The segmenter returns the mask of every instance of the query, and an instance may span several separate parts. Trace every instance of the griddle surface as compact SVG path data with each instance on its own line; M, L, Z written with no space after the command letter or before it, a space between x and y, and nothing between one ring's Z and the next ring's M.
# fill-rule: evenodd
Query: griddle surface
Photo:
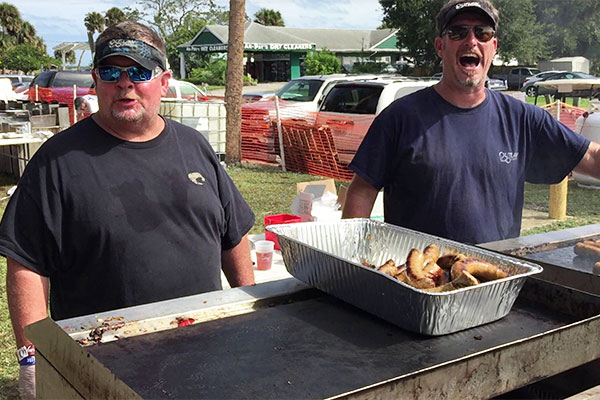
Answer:
M520 297L507 317L499 321L446 336L432 337L410 333L327 295L316 298L263 309L252 313L88 347L89 352L144 398L321 398L335 395L410 373L499 345L547 331L577 321L576 317L558 313L532 304Z
M580 271L586 273L593 274L594 261L590 258L581 257L575 254L573 246L569 246L546 251L528 254L524 257L533 261L539 261L558 266Z

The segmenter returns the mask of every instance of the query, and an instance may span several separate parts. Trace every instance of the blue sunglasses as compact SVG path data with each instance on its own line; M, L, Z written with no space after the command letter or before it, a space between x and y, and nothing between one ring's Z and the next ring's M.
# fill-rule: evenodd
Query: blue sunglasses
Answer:
M135 83L147 82L159 76L163 71L160 67L156 67L152 70L139 66L124 67L114 66L101 66L97 68L97 74L103 82L117 82L123 72L127 72L130 80Z

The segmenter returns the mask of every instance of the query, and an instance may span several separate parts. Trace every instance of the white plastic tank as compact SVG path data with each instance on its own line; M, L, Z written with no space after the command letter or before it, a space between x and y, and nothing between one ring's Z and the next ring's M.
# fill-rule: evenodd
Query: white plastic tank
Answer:
M600 142L600 111L589 112L586 119L586 114L584 114L576 120L575 131L580 133L585 137L596 142ZM579 173L573 172L573 177L579 186L596 189L600 189L600 180Z

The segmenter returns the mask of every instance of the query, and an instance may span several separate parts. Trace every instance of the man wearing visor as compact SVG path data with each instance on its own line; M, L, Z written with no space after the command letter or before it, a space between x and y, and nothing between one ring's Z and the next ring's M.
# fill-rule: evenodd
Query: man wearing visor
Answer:
M247 234L254 223L254 215L223 168L208 142L199 132L158 115L161 97L166 94L170 77L163 42L153 30L136 22L123 22L106 29L97 39L93 73L99 104L98 112L48 140L30 161L6 210L0 226L0 253L7 257L7 297L21 364L20 387L25 398L34 395L32 346L24 335L23 327L46 317L48 294L52 318L58 320L191 295L221 289L221 268L232 287L255 284Z
M350 165L355 175L349 188L343 213L343 217L368 217L379 190L384 189L384 217L386 222L438 236L472 244L499 240L519 236L522 217L524 182L551 184L558 183L573 170L600 178L600 144L589 141L555 120L545 110L485 88L486 77L497 49L498 12L488 0L452 0L444 5L437 17L438 35L435 40L435 48L442 61L443 77L438 84L397 100L375 119Z

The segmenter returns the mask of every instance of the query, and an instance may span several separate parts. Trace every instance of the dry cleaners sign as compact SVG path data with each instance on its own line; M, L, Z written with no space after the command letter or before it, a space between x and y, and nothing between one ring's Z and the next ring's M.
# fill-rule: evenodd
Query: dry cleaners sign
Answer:
M278 43L244 43L244 50L251 51L251 50L260 51L282 51L305 50L311 50L315 48L315 44L304 43L300 44ZM228 45L226 44L212 44L208 45L195 45L186 47L186 52L223 52L227 51Z

